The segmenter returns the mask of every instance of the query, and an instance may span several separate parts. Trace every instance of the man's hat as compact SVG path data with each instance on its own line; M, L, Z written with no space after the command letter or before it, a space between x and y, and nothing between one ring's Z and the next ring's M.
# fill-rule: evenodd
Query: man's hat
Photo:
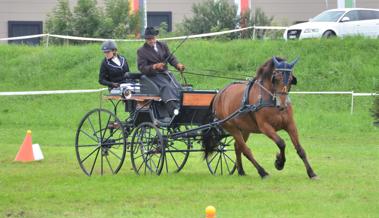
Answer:
M144 38L147 39L152 38L158 35L159 34L159 30L157 30L153 27L147 27L145 30L144 34Z

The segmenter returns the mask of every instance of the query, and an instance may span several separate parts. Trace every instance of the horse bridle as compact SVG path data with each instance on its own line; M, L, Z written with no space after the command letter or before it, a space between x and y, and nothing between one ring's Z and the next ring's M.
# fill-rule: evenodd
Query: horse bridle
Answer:
M278 74L282 75L283 79L284 86L282 90L283 91L278 92L274 92L274 95L278 96L283 95L287 96L290 90L290 89L287 88L292 81L293 74L292 76L293 69L274 69L273 74L271 80L274 85L275 83L275 79ZM291 81L290 80L291 78Z
M287 83L280 92L276 91L273 92L269 90L265 87L263 85L263 81L261 80L257 80L253 83L255 83L263 90L271 96L273 100L278 101L276 100L282 101L276 97L281 96L288 96L288 94L290 90L288 89L287 88L290 82L288 77ZM271 79L272 84L274 85L274 79L276 75L281 74L284 76L285 71L286 72L290 72L288 74L289 77L292 76L292 70L286 69L275 69ZM286 99L285 105L287 105L287 101ZM277 102L277 106L281 104ZM260 97L261 99L261 95L260 93Z

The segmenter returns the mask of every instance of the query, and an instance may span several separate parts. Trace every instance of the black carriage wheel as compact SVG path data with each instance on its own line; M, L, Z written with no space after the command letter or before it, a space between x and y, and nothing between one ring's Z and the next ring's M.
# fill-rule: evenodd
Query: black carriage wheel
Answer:
M206 158L206 162L209 170L213 175L231 175L235 172L236 168L235 154L234 147L234 143L235 141L233 137L231 136L226 135L219 140L218 145L213 153Z
M144 122L137 126L133 133L130 150L131 154L131 160L134 171L139 175L142 174L153 174L160 175L163 167L164 163L165 144L161 133L159 129L153 124L149 122Z
M119 119L110 111L103 109L94 109L85 115L80 122L76 134L75 146L77 159L81 168L86 175L90 176L94 174L98 174L102 175L107 174L117 174L123 164L126 153L126 139L128 135Z
M181 171L185 165L189 156L190 151L191 147L191 140L188 138L181 138L176 140L170 139L165 140L167 141L165 153L165 159L164 164L163 171L167 173L177 173ZM168 133L169 134L176 133L190 129L186 126L179 126L181 127L169 128Z

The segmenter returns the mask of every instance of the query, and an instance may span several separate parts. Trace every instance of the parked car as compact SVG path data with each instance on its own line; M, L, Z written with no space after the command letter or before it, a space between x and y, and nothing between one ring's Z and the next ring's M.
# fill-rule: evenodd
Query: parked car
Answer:
M324 37L327 38L337 36L342 37L350 35L360 35L372 37L379 37L379 9L351 8L345 8L343 9L334 9L325 11L313 18L309 20L309 22L302 23L291 26L286 29L283 36L286 40L291 39L318 38Z

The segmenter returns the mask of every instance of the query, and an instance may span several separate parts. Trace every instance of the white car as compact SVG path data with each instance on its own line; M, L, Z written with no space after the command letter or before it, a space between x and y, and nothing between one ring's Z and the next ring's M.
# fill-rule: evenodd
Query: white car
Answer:
M315 17L308 22L298 24L288 27L285 31L283 36L286 40L291 39L318 38L324 37L327 38L337 36L343 37L349 35L360 35L372 37L379 37L379 9L351 8L346 8L342 9L334 9L325 11Z

